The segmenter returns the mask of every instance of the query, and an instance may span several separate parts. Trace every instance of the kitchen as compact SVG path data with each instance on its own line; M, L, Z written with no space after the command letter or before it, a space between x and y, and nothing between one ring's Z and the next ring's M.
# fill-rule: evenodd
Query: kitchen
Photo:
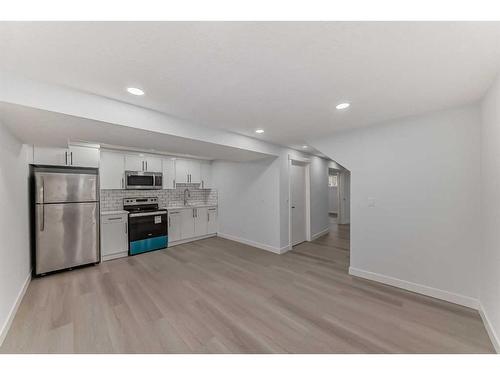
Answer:
M57 148L33 146L31 166L35 206L33 251L33 275L40 276L50 273L161 249L217 235L217 192L212 184L210 160L180 158L161 154L150 154L120 149L102 148L98 145L70 144L67 148ZM79 209L93 202L93 209ZM100 220L95 219L100 212ZM90 223L87 229L86 222Z

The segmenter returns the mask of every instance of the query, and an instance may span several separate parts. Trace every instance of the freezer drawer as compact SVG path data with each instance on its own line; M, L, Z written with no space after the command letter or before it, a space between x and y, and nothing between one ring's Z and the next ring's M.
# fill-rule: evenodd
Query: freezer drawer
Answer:
M83 173L79 170L78 173L68 173L38 172L35 173L36 190L35 199L36 203L50 203L73 202L89 202L98 200L97 174L93 173Z
M65 203L63 204L37 204L35 216L36 242L36 251L35 274L39 275L45 273L77 266L99 262L100 252L99 246L98 203Z

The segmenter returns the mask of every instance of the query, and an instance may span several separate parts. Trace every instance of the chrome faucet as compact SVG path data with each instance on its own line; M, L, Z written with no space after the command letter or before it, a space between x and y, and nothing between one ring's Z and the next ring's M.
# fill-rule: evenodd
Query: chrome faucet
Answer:
M188 188L187 187L184 191L184 206L188 205L187 204L188 198L190 198L190 192Z

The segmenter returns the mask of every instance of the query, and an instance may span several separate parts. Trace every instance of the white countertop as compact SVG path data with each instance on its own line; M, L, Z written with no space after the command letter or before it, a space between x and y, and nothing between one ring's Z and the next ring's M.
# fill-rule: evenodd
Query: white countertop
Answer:
M192 204L194 205L190 205L184 206L185 205L174 206L170 206L162 208L162 209L171 210L176 210L187 209L196 208L213 207L217 207L217 205L215 204Z
M124 210L115 210L113 211L101 211L101 215L115 215L128 214L128 211Z

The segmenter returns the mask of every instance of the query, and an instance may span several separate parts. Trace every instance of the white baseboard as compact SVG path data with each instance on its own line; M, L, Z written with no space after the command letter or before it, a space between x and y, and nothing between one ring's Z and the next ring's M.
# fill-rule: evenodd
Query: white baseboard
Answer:
M16 300L9 313L8 317L0 331L0 347L2 344L6 337L12 323L19 307L22 300L25 294L29 284L31 280L31 269L25 280L23 285L16 298Z
M349 274L355 276L386 284L421 294L471 308L475 309L479 309L479 301L474 298L443 290L411 282L380 274L351 267L349 267Z
M211 234L195 237L185 239L172 242L168 242L168 247L172 247L174 246L183 244L191 242L208 238L213 237L214 237L218 234L214 233L212 234Z
M322 236L328 233L329 233L329 227L328 227L323 230L313 235L312 234L311 241L313 241Z
M115 259L124 257L128 257L128 252L121 252L117 253L105 255L101 257L101 261L107 261Z
M496 333L488 317L488 315L482 305L483 304L479 304L479 312L484 324L489 337L497 354L500 354L500 339Z
M278 254L282 254L288 251L289 250L289 246L288 245L284 247L280 248L260 243L239 237L227 234L222 233L218 233L217 236L223 238L251 246Z

